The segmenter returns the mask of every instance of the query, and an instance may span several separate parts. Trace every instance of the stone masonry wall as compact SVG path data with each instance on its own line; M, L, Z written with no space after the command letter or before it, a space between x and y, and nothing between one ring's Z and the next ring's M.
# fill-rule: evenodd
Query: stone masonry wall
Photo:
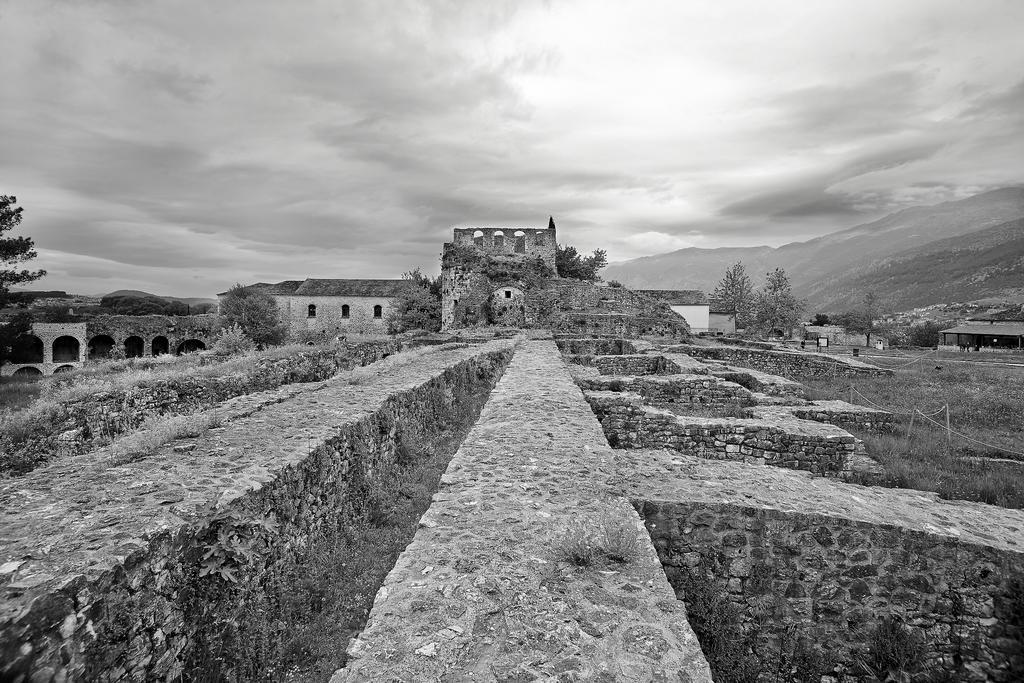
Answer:
M801 419L831 424L846 429L856 429L874 433L891 433L896 431L900 425L900 416L890 412L851 404L842 401L814 401L807 405L793 406L772 406L754 410L754 416L763 419L777 419L786 415Z
M624 392L591 392L584 393L612 445L621 448L667 448L704 458L755 463L809 471L827 476L845 476L850 470L850 460L857 450L857 441L852 435L832 426L806 422L799 424L794 421L779 427L766 420L734 418L704 418L681 416L645 405L641 395Z
M220 375L178 373L169 377L157 375L152 379L127 387L111 386L74 401L48 407L45 413L38 415L26 429L0 431L0 471L23 473L52 457L65 457L83 453L120 434L134 430L148 418L159 415L184 414L210 408L231 397L271 389L286 384L324 380L342 371L372 363L398 352L401 345L392 339L346 346L315 347L283 358L257 357L246 371Z
M401 433L445 428L458 400L476 400L479 407L512 356L508 342L495 342L474 349L440 350L365 383L352 384L336 379L209 433L188 456L168 446L140 462L105 468L101 460L56 463L0 488L4 531L0 621L0 679L12 681L93 681L172 680L178 677L197 628L184 597L216 589L216 576L199 576L204 540L216 539L221 528L232 530L249 520L276 520L277 530L262 535L267 550L236 567L239 583L257 583L262 572L289 553L299 553L310 539L336 523L353 481L372 482L383 463L395 460Z
M707 375L696 375L680 374L676 375L629 377L599 376L595 377L583 376L577 377L577 383L586 391L624 391L638 394L643 397L645 403L658 407L664 407L685 405L722 408L728 405L750 406L756 403L751 392L736 384Z
M591 365L597 369L603 375L625 375L629 376L644 375L670 375L682 373L682 369L674 362L660 355L651 355L638 354L634 355L617 355L597 356L592 359Z
M958 681L1020 681L1024 673L1024 622L1019 593L1024 583L1009 583L1012 573L1022 569L1022 554L899 527L861 522L818 514L803 514L735 505L680 502L637 501L672 585L679 587L681 572L703 571L739 608L746 631L755 635L760 651L778 649L779 638L791 627L840 662L847 673L858 674L854 662L863 653L869 633L884 617L895 616L921 636L932 664Z
M720 346L679 345L666 350L689 354L697 358L722 361L797 380L812 377L848 377L870 375L893 375L893 370L879 368L862 362L836 356L815 353Z
M636 354L637 350L634 344L628 340L624 339L584 338L567 338L563 339L556 339L556 345L563 354L588 355L613 355Z

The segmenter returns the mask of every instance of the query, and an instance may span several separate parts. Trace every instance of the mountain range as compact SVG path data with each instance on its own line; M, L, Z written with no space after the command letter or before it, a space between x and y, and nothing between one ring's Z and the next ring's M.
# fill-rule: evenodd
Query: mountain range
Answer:
M780 266L787 272L796 295L806 300L810 311L838 312L854 307L869 290L877 294L886 308L901 310L944 302L967 301L993 296L1017 299L1024 296L1024 187L1009 187L986 192L961 200L905 209L880 219L803 242L795 242L775 248L766 246L710 249L690 248L608 265L603 275L606 280L617 280L628 287L639 289L699 289L711 292L728 267L740 260L757 285L768 271Z

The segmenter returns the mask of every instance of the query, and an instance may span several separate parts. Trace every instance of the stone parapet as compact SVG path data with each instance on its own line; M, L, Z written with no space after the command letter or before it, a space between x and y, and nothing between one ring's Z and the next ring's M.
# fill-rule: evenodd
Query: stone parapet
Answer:
M510 680L711 681L710 673L695 638L633 511L623 501L606 497L606 481L612 473L615 457L551 340L524 343L451 463L416 535L379 591L365 631L349 646L350 664L331 679L333 683L356 681ZM579 528L602 511L638 534L638 554L630 562L601 567L579 567L559 560L558 537L568 529Z
M642 395L626 392L589 391L584 394L601 423L610 444L622 448L666 448L704 458L747 462L809 471L827 476L848 476L852 458L858 451L859 441L844 430L829 425L793 419L781 425L767 420L736 418L704 418L680 415L646 405Z
M643 397L645 403L658 407L674 407L685 406L722 408L729 405L750 406L755 404L754 396L750 391L736 384L713 376L684 374L642 376L638 377L578 374L576 379L581 388L587 391L624 391L638 394Z
M885 369L848 358L819 353L730 346L702 346L682 344L668 348L665 350L688 354L697 358L715 360L750 368L792 379L801 379L819 377L887 376L893 374L892 369Z
M589 364L596 368L603 375L669 375L678 374L683 371L679 366L662 355L646 354L604 355L594 356Z
M2 539L0 543L0 680L176 680L193 642L198 617L184 597L211 590L217 577L200 573L205 543L217 543L221 530L231 535L249 529L274 529L261 534L266 549L250 558L235 554L230 566L239 582L257 583L267 568L305 547L315 535L334 524L355 487L369 482L398 457L400 435L444 429L462 399L482 402L513 354L511 342L492 342L478 347L440 348L425 352L409 365L399 355L381 362L372 375L338 376L322 383L279 389L281 403L263 395L254 411L239 408L239 416L197 438L167 444L142 460L114 466L101 451L56 462L0 485Z
M1020 611L1020 591L1024 585L1024 512L971 502L941 500L933 493L852 485L786 470L704 460L666 451L618 451L619 493L632 499L643 517L671 581L681 589L685 572L700 572L737 606L745 632L757 641L760 652L777 650L784 638L800 634L839 662L849 676L860 675L853 663L863 657L869 634L885 618L896 618L920 637L928 663L958 681L1018 681L1024 674L1024 620Z
M834 400L832 401L814 401L805 405L791 406L768 406L753 408L753 417L766 420L785 421L788 417L831 424L847 429L856 429L876 433L893 433L900 425L899 416L890 412L848 403L843 401Z

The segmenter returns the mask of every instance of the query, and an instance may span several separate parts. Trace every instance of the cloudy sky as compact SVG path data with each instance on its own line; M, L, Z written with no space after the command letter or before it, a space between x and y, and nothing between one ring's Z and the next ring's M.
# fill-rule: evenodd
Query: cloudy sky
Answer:
M204 297L238 282L306 277L394 277L417 265L436 273L441 245L455 225L501 224L542 226L554 214L561 240L587 250L603 246L613 261L690 246L778 245L847 227L912 204L933 203L1024 180L1024 2L992 0L604 1L245 0L106 1L0 0L0 194L15 194L25 211L22 233L34 237L48 277L37 286L94 294L122 288Z

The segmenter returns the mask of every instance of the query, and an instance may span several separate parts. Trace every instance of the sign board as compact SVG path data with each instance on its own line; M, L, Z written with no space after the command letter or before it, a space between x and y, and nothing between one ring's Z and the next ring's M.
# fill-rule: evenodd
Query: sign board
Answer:
M817 337L817 346L820 348L827 348L829 344L829 340L828 337Z

